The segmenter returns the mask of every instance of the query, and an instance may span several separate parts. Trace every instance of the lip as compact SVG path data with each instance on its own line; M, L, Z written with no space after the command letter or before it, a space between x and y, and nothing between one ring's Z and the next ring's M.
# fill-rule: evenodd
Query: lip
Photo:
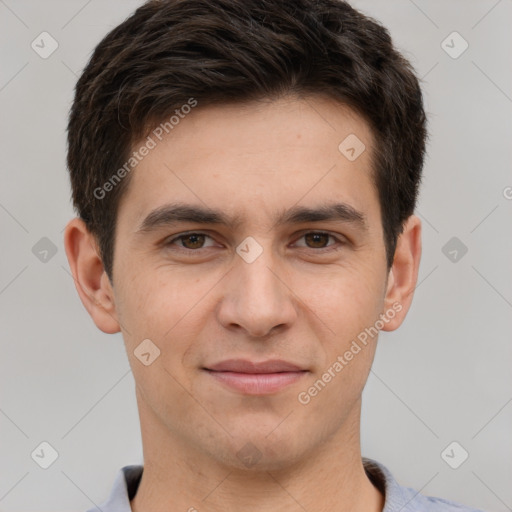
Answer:
M287 372L294 372L303 371L304 369L299 366L287 361L276 359L259 362L254 362L242 359L229 359L208 367L206 369L214 371L245 373L256 374Z
M261 362L255 362L239 359L231 359L216 364L210 367L203 369L220 383L228 387L244 394L253 395L263 395L275 393L301 379L308 371L292 363L281 360L269 360Z

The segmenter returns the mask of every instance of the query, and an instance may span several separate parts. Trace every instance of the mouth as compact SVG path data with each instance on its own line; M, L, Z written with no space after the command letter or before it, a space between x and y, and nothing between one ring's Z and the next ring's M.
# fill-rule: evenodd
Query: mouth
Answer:
M281 360L271 360L260 362L255 362L239 359L230 359L208 367L201 368L218 382L223 385L233 390L249 395L263 395L275 393L296 382L304 377L309 371L299 366L289 362Z

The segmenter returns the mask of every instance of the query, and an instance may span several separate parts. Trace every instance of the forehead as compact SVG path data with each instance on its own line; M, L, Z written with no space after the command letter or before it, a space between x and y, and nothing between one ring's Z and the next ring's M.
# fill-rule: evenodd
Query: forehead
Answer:
M198 105L170 128L151 132L148 138L134 145L134 151L151 141L152 149L141 159L132 172L129 185L119 205L119 215L129 215L132 226L138 223L152 211L170 202L201 205L211 209L228 211L243 224L245 214L260 218L274 219L279 213L283 218L283 208L301 203L304 207L309 202L318 206L319 201L332 203L341 201L357 210L371 209L378 200L372 181L371 158L374 146L372 133L367 123L347 106L323 97L296 98L289 96L278 100L229 105L205 106Z

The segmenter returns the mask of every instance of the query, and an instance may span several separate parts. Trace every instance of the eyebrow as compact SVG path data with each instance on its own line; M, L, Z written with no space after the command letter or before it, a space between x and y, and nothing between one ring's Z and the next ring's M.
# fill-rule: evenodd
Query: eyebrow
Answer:
M207 207L178 203L166 204L155 209L146 216L136 231L138 233L149 233L159 228L171 226L181 222L215 225L223 225L233 229L237 228L242 222L241 218L231 217L219 210L214 210ZM339 202L335 203L325 204L316 207L295 206L279 214L275 221L274 225L290 225L310 222L331 221L339 221L354 225L359 229L364 231L368 230L366 216L347 203Z

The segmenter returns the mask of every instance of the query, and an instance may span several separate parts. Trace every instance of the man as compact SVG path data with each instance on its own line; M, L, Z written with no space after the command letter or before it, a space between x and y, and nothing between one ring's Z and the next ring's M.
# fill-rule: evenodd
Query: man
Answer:
M395 50L385 28L337 0L219 0L165 0L148 2L103 38L78 82L68 128L68 162L77 217L66 226L65 247L80 298L99 329L107 333L122 332L135 381L145 465L123 467L108 500L98 508L104 512L223 511L404 511L473 510L438 498L427 498L398 484L383 464L361 457L360 434L361 395L373 360L379 331L398 329L411 305L421 254L421 224L414 212L425 152L426 122L419 85L410 64Z

